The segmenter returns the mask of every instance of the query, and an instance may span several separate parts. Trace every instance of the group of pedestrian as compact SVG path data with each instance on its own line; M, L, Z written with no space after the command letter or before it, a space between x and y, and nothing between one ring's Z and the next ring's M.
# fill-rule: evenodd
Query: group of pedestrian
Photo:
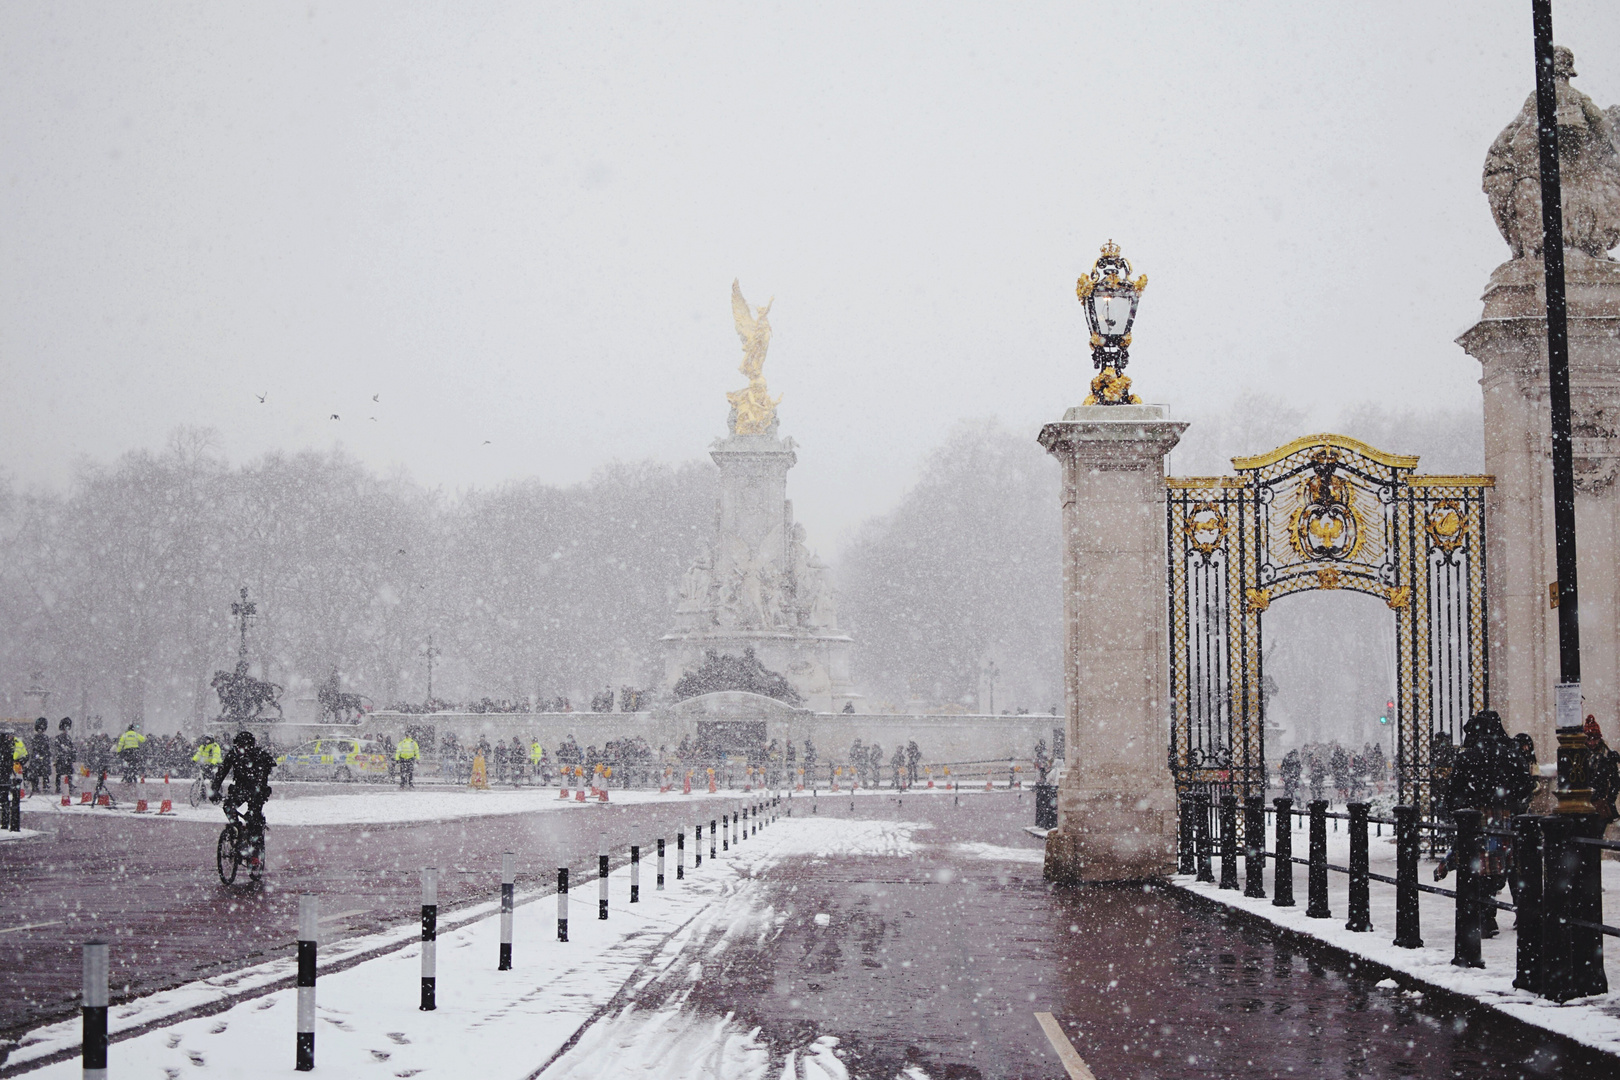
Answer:
M1381 790L1392 778L1389 761L1381 745L1369 742L1359 751L1351 751L1335 741L1325 744L1312 744L1289 750L1279 764L1279 778L1285 797L1297 801L1304 784L1312 801L1324 800L1335 793L1340 801L1359 801Z
M73 720L65 716L58 722L58 733L53 740L49 734L49 720L40 716L34 723L34 734L28 739L13 735L11 750L12 783L20 789L26 787L30 794L60 793L65 786L70 794L80 752L72 734Z

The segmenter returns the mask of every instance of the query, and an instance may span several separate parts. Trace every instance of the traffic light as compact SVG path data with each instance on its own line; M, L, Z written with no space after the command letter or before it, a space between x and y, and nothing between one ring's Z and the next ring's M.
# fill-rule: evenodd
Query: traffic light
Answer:
M1386 725L1390 723L1394 713L1394 703L1392 699L1387 701L1383 714L1379 718L1379 723Z

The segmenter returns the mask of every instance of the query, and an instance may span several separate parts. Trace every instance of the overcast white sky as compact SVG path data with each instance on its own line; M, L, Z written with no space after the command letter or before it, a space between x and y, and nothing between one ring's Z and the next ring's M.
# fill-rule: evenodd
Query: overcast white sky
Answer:
M215 426L233 462L276 448L341 445L368 463L451 489L529 476L571 483L610 459L691 459L725 429L724 391L742 386L728 294L734 276L754 304L775 296L767 376L801 456L789 488L817 546L832 548L862 519L889 507L954 420L992 415L1030 433L1082 398L1090 372L1074 280L1111 236L1149 279L1131 362L1139 393L1184 412L1211 408L1246 386L1276 389L1326 421L1357 399L1421 406L1477 404L1477 367L1451 340L1477 317L1485 278L1506 255L1479 187L1484 151L1532 89L1529 0L1374 3L764 5L116 3L0 5L0 465L22 484L65 484L75 460L159 445L175 425ZM1620 3L1557 1L1556 38L1575 49L1580 87L1605 107L1620 99Z

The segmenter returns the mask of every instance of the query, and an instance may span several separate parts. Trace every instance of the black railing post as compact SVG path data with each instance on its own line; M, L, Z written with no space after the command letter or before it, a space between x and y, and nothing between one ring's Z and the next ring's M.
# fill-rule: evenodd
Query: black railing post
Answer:
M1211 862L1212 846L1210 833L1211 815L1210 796L1206 793L1199 793L1194 800L1195 843L1197 864L1197 880L1205 882L1214 882Z
M1589 844L1573 844L1575 877L1570 907L1572 918L1596 927L1602 924L1602 849ZM1603 957L1603 934L1597 929L1571 926L1572 983L1579 996L1607 994L1608 988ZM1582 815L1574 827L1575 836L1593 839L1602 839L1606 823L1595 815Z
M1265 827L1263 798L1257 794L1245 797L1244 814L1245 885L1244 893L1247 897L1264 898Z
M1370 918L1369 838L1368 831L1369 804L1362 802L1348 803L1350 821L1349 830L1350 847L1349 876L1349 915L1346 928L1353 932L1368 932L1373 928Z
M1419 871L1420 841L1417 806L1407 805L1393 807L1397 850L1396 933L1393 944L1402 948L1419 948L1423 944L1420 932L1418 875Z
M1276 810L1275 843L1274 890L1273 906L1292 907L1295 903L1293 895L1292 827L1293 818L1292 800L1287 798L1278 798L1273 800Z
M1540 818L1527 814L1515 816L1513 820L1513 893L1516 910L1515 929L1517 938L1515 987L1540 995L1543 989L1541 958L1543 890L1543 850Z
M1307 918L1331 918L1328 900L1328 875L1327 864L1326 817L1328 803L1324 800L1314 800L1309 805L1309 849Z
M1541 994L1555 1001L1565 1001L1577 996L1571 989L1570 971L1573 965L1568 921L1570 914L1573 879L1569 838L1572 834L1572 816L1554 814L1542 818L1544 868L1543 875L1543 902L1541 924Z
M1455 824L1454 857L1457 873L1453 965L1479 968L1484 966L1481 956L1481 915L1479 901L1481 891L1479 879L1481 811L1472 809L1457 809L1453 814Z
M1237 796L1229 793L1221 795L1220 806L1221 858L1222 862L1219 889L1238 889L1237 870Z
M1195 837L1193 816L1195 811L1196 803L1189 795L1183 794L1178 797L1178 872L1184 875L1193 875L1196 869L1196 858L1194 850Z

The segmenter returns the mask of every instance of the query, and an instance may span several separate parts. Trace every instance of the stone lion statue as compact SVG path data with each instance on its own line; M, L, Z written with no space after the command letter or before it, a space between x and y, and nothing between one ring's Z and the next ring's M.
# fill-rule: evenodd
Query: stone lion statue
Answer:
M1617 144L1620 105L1602 111L1585 94L1569 85L1575 74L1572 50L1558 46L1554 52L1564 245L1598 259L1609 259L1608 251L1620 244L1620 149ZM1533 91L1518 115L1498 136L1487 155L1482 183L1498 227L1516 259L1541 254L1543 248L1536 99Z

